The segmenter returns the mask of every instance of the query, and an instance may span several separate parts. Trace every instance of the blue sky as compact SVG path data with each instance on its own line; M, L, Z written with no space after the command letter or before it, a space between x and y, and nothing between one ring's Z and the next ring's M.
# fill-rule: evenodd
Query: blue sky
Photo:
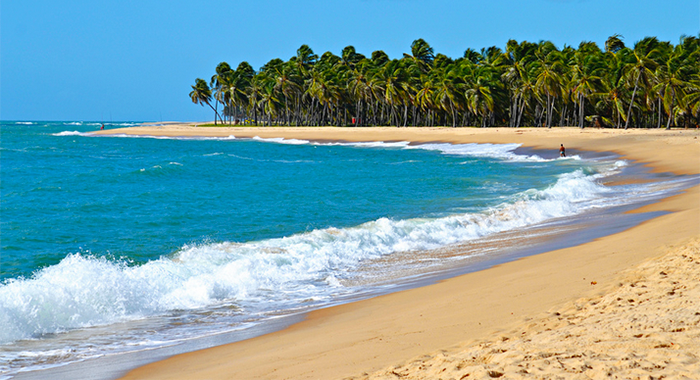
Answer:
M307 44L319 55L328 50L339 56L343 47L351 45L368 57L373 50L383 50L394 59L409 51L412 40L423 38L438 52L454 58L460 57L467 48L479 49L494 45L504 48L509 39L534 41L550 40L560 47L567 45L577 46L582 41L593 41L602 46L609 35L621 34L628 46L648 35L676 44L682 34L697 35L700 31L700 1L696 0L570 0L485 0L473 1L365 0L229 1L33 0L3 0L0 7L0 120L185 121L212 120L210 109L191 103L188 94L196 77L210 79L218 62L225 61L234 67L246 60L256 69L273 58L289 59L302 44Z

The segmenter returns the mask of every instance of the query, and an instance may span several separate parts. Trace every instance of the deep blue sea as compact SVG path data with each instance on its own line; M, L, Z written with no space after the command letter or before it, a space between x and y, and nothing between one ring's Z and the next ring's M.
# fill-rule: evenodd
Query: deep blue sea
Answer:
M150 349L202 336L241 329L276 316L327 306L398 284L419 270L425 274L460 255L454 252L449 259L421 259L424 252L447 249L464 243L565 220L594 211L661 197L679 188L667 177L643 184L607 186L603 184L634 166L613 156L557 158L556 146L551 154L522 150L517 144L499 145L483 144L329 143L276 139L203 138L99 137L88 134L101 124L84 122L1 122L0 234L0 376L124 352ZM496 252L478 248L468 255L486 257ZM108 127L131 126L135 123L117 123Z

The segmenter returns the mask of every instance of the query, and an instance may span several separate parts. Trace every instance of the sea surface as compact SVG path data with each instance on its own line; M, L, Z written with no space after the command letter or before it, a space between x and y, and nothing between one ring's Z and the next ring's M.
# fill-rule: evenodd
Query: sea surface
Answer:
M641 165L623 160L612 154L575 153L561 159L555 146L550 153L527 150L516 144L410 144L406 142L326 143L280 139L127 137L90 136L101 124L86 122L2 122L0 126L0 212L0 378L91 359L176 345L202 337L245 330L269 320L392 291L418 278L426 278L500 257L559 234L575 235L580 226L598 225L627 209L668 196L698 180L664 173L650 174ZM137 123L111 123L107 128L126 127Z

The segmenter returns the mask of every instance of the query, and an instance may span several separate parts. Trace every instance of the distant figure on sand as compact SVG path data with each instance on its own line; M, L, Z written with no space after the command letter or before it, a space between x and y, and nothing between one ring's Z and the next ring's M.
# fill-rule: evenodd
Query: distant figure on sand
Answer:
M561 146L559 150L560 156L561 157L566 157L565 148L562 143Z

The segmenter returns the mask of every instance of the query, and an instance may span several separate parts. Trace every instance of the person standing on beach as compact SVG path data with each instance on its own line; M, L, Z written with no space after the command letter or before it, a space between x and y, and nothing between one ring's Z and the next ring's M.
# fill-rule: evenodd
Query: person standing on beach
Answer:
M559 150L560 156L561 157L566 157L565 148L562 143L561 146Z

